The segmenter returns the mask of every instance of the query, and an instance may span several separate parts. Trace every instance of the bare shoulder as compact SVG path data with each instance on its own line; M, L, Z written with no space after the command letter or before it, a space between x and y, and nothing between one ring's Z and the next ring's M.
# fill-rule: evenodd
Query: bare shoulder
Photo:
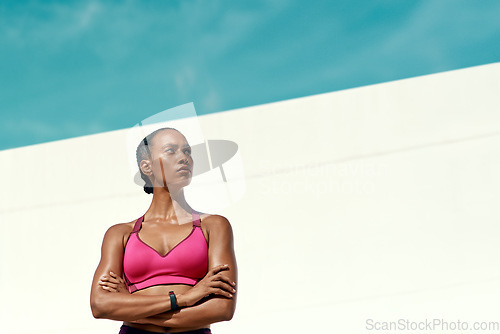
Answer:
M135 222L135 221L136 220L128 222L115 224L108 228L105 234L104 239L107 240L107 239L124 240L128 239L129 236L133 229Z
M135 221L132 222L120 223L113 225L110 227L108 229L106 233L107 234L114 234L112 235L119 234L124 234L128 232L129 233L132 231L134 224Z
M211 255L218 259L216 262L223 263L230 260L228 260L227 256L234 257L234 239L233 230L231 224L227 218L221 215L215 214L209 214L202 220L202 224L205 224L208 232L208 237L209 247Z
M227 218L221 215L215 214L201 214L201 216L202 222L209 231L222 231L220 232L227 231L232 232L232 229L231 224Z
M228 219L222 215L205 213L200 213L200 217L203 223L212 225L215 224L230 225L230 223Z

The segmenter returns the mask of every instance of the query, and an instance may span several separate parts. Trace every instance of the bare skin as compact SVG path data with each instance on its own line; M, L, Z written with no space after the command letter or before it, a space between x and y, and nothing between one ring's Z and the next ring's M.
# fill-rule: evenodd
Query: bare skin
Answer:
M123 271L122 265L125 245L132 231L135 221L115 225L109 228L104 237L101 254L101 260L95 272L91 290L91 306L94 317L125 321L125 325L155 332L177 332L202 328L209 328L212 323L230 320L234 314L236 303L237 268L234 250L232 226L223 215L201 215L203 233L208 243L208 274L194 286L183 284L159 285L129 293L122 279ZM139 233L141 240L161 254L165 254L184 239L192 229L192 210L186 202L184 197L183 188L190 183L193 163L187 142L183 135L173 130L163 130L156 134L150 147L151 155L150 160L141 160L140 169L151 179L154 189L152 202L144 217L142 227ZM180 309L172 311L168 292L174 290ZM179 167L187 167L191 171L179 171Z

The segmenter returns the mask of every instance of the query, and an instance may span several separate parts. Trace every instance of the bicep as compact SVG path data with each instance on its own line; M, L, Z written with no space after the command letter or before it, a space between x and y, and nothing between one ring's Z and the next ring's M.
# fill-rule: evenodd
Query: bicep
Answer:
M101 257L93 278L91 292L91 299L102 293L107 293L99 287L99 279L102 275L107 274L111 271L122 277L123 267L122 268L124 250L123 241L124 229L116 225L109 228L105 234L102 244L101 251Z
M213 221L210 226L209 235L209 250L208 254L209 258L209 269L222 264L228 264L230 269L224 273L233 281L237 283L237 266L234 248L234 240L233 231L231 225L227 219L219 215L217 221Z

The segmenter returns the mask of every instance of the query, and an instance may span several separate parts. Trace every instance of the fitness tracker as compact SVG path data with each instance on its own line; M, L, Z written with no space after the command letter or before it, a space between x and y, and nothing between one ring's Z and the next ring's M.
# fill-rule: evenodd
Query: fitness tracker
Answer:
M179 307L177 303L176 296L175 297L174 291L169 291L170 300L171 304L171 310L175 310L179 309Z

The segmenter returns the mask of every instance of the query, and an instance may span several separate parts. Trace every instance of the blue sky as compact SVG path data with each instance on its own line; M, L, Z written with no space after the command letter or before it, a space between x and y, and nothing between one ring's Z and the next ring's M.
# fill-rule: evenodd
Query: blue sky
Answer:
M188 0L176 1L0 1L0 150L126 128L160 111L192 101L199 115L378 83L500 61L500 1L429 0L425 1L382 0L294 1L273 0L231 1Z

